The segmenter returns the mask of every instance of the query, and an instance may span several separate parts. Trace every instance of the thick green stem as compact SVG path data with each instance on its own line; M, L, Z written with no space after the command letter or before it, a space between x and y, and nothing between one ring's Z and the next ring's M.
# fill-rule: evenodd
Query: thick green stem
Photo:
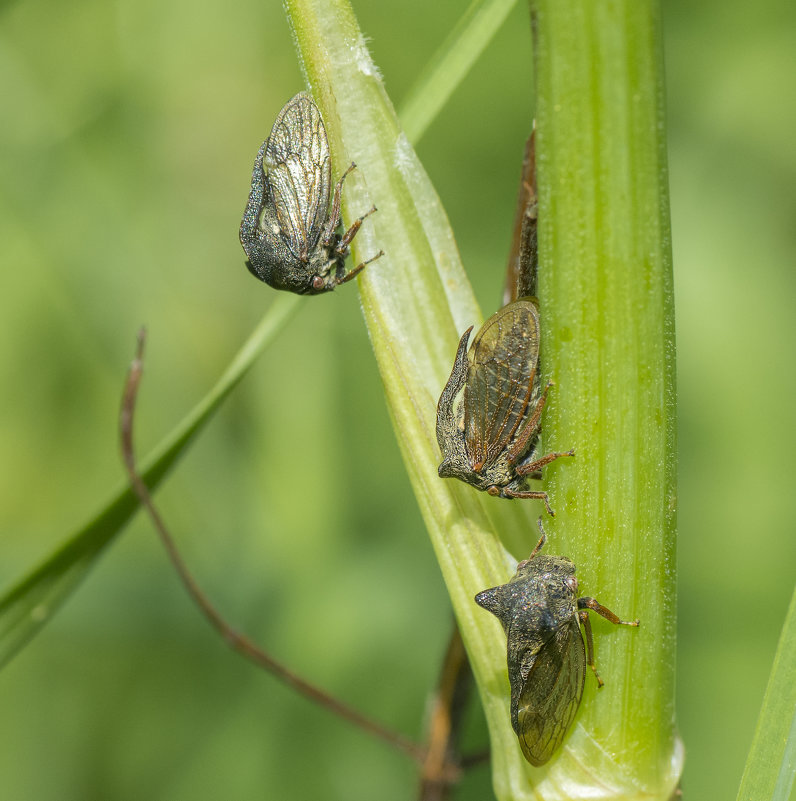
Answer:
M626 619L640 617L642 627L634 633L597 624L597 663L607 685L600 693L590 681L568 748L575 758L596 765L616 760L616 777L628 779L605 797L667 797L680 773L681 755L674 726L675 598L675 433L674 334L667 177L662 100L661 30L656 0L530 0L535 39L540 268L539 289L544 330L543 364L546 375L557 383L545 419L545 435L578 452L571 465L549 472L549 491L559 513L551 529L551 547L572 557L578 565L582 592L596 597Z

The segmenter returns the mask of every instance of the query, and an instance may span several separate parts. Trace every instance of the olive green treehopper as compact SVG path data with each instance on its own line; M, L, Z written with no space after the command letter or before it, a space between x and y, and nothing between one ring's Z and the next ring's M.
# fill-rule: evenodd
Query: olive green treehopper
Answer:
M256 156L249 197L240 228L240 240L247 257L246 265L252 274L274 288L310 295L325 293L352 279L370 262L381 256L381 252L346 273L345 266L350 244L365 218L376 211L375 207L356 220L346 232L341 234L340 204L343 181L356 165L352 163L335 185L330 211L331 158L328 140L320 110L308 94L299 92L279 112L269 138L263 142Z
M486 321L475 337L468 355L467 346L472 327L462 334L451 374L438 402L436 436L444 459L437 470L441 477L455 477L491 495L506 498L530 498L543 500L550 515L554 515L545 492L528 490L527 479L541 478L541 468L557 458L574 454L572 450L565 453L553 452L538 458L536 452L540 430L540 421L550 384L540 394L538 373L539 341L539 313L535 298L524 297L501 308Z
M511 695L510 708L511 722L525 758L535 767L546 763L561 744L581 701L587 664L591 667L601 688L603 683L595 667L592 634L588 611L593 610L616 625L639 626L639 620L629 622L621 620L611 611L590 597L577 598L578 585L574 563L565 556L539 555L546 539L540 520L541 538L528 559L518 563L516 575L506 584L485 590L475 596L475 602L497 616L507 634L507 658ZM578 625L584 626L586 648Z

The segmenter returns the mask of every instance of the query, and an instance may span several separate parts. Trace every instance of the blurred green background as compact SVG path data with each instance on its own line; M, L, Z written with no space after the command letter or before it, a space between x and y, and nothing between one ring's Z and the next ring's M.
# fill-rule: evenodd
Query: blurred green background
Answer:
M114 429L121 387L139 324L149 326L149 351L138 421L139 451L146 452L211 385L275 296L247 274L237 236L254 155L282 104L303 85L280 3L228 3L23 0L0 5L0 382L1 588L14 581L100 506L122 478ZM796 571L793 504L794 292L796 113L786 86L796 67L793 3L665 0L664 7L673 238L677 308L680 474L678 721L687 749L685 798L734 798ZM228 617L304 675L410 736L420 737L427 692L434 682L452 621L444 589L394 441L354 287L324 299L308 299L157 496L193 570ZM0 797L18 801L112 801L286 798L403 799L414 797L415 773L409 761L304 701L227 651L189 603L147 521L140 517L116 542L60 615L0 674ZM521 3L417 148L451 218L466 267L486 313L497 307L513 217L520 158L532 115L532 96L516 93L532 66L527 8ZM467 4L358 0L354 7L396 106ZM468 773L457 794L462 799L492 797L487 766ZM465 740L475 748L486 742L480 712L473 704Z

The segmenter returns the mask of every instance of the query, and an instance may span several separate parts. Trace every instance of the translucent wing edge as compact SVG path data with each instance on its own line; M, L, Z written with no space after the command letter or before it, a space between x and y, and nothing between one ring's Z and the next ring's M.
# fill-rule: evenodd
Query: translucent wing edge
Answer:
M471 363L464 392L466 448L471 468L477 472L491 464L506 450L525 419L532 395L539 350L539 325L538 310L535 301L523 298L501 309L484 324L475 337L471 349ZM510 313L514 319L510 327L526 324L524 320L516 318L518 314L533 321L534 334L523 339L523 347L516 358L532 364L526 381L517 379L525 370L500 363L497 370L487 368L496 347L483 341L494 325L501 325Z

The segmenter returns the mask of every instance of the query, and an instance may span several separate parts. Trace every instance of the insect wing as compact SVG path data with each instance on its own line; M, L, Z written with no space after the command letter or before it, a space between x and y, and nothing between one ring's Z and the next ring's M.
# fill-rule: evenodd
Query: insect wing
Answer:
M523 753L532 765L539 766L547 762L561 743L577 711L583 692L586 662L585 650L576 615L573 615L567 623L559 627L541 648L521 690L518 707L517 724L517 733Z
M274 124L266 149L265 162L271 196L281 230L291 250L297 258L306 261L308 253L315 247L327 216L330 194L331 159L326 131L319 109L309 95L300 92L285 105Z
M465 429L466 448L471 467L477 471L494 461L508 446L525 416L531 396L538 359L539 345L539 317L535 302L528 299L522 299L502 308L485 323L474 340L471 350L471 362L464 391Z

